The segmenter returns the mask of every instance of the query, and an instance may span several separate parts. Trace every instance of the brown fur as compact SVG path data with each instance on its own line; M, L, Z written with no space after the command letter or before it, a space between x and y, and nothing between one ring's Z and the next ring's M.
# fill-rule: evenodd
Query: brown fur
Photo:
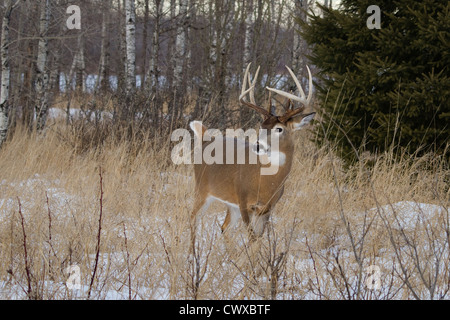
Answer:
M283 194L285 182L291 170L294 147L292 136L294 124L300 122L306 115L301 115L284 123L280 122L276 116L272 116L264 121L261 126L262 129L272 129L277 125L284 129L279 138L279 151L285 154L286 160L284 164L278 168L278 172L273 175L261 175L261 168L271 165L263 165L259 162L255 164L249 164L250 144L241 140L234 138L235 153L235 164L198 164L194 166L196 186L195 191L195 201L192 213L193 218L204 205L209 197L217 198L225 202L238 205L245 225L250 226L251 215L262 216L267 215L267 221L270 212ZM246 152L245 164L237 164L237 155L241 152ZM230 214L229 209L221 230L225 231L230 222ZM223 141L223 163L225 163L225 141ZM269 131L267 141L271 141L269 136L273 133ZM202 144L204 149L210 142Z

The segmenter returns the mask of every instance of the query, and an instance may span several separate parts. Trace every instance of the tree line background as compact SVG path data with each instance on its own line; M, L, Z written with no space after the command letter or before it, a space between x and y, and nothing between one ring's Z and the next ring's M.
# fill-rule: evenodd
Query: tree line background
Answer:
M285 75L284 65L290 66L303 81L307 78L305 64L311 65L317 90L316 108L323 126L316 126L319 146L328 141L334 141L343 158L354 160L360 152L368 151L375 154L398 146L412 152L416 149L441 152L447 150L449 130L449 5L447 1L430 0L420 3L411 0L377 1L382 13L380 30L371 30L366 27L368 0L323 1L305 0L83 0L76 1L60 0L2 0L1 4L2 28L1 48L2 66L0 105L0 146L18 124L39 132L46 130L49 108L56 107L66 111L66 124L81 124L72 118L71 109L79 109L84 117L80 135L92 128L100 137L114 134L129 135L141 130L151 132L152 136L163 136L175 127L186 126L191 119L202 119L209 125L217 128L253 126L260 118L250 110L239 106L238 99L244 69L251 61L254 70L260 64L262 72L256 100L265 105L278 103L273 98L270 102L264 89L265 85L295 89ZM79 6L81 14L81 29L68 29L67 22L72 13L66 10L71 5Z
M255 66L260 65L265 75L264 83L274 85L279 79L274 78L280 66L292 65L300 74L304 67L304 48L299 34L295 32L295 18L306 14L313 1L221 0L119 0L82 0L78 1L56 0L23 1L19 0L4 0L2 4L4 51L3 68L9 75L4 82L9 82L8 93L1 106L9 115L8 125L10 129L19 122L38 130L44 129L49 106L67 107L67 122L70 122L69 107L80 108L101 117L101 112L108 109L112 112L115 123L131 123L138 118L141 124L146 123L149 127L162 129L169 122L172 127L187 117L206 117L211 111L219 125L229 124L229 118L240 119L239 124L244 124L253 116L252 112L236 108L243 70L250 61ZM66 10L71 5L79 6L81 14L81 29L69 29L66 24L72 13ZM259 89L259 95L263 94L263 84ZM240 114L237 118L231 109Z

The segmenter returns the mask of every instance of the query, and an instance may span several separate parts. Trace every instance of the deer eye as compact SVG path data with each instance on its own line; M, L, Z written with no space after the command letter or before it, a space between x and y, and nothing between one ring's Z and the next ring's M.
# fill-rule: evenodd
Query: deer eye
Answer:
M283 128L277 127L276 129L275 127L275 132L280 133L284 132L283 131Z

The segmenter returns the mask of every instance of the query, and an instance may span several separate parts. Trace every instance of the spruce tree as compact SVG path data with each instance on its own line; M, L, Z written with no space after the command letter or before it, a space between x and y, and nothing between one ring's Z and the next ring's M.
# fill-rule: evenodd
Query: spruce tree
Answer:
M320 6L320 14L309 12L310 22L299 21L301 34L312 48L310 60L319 70L317 84L319 103L318 110L322 117L322 126L318 127L318 142L334 141L343 159L354 160L356 154L366 151L377 154L393 146L411 153L432 151L443 152L448 145L450 132L450 6L448 0L429 0L421 1L405 0L389 1L381 0L376 2L381 11L381 29L368 29L367 20L371 15L366 10L374 1L354 0L342 0L339 10Z

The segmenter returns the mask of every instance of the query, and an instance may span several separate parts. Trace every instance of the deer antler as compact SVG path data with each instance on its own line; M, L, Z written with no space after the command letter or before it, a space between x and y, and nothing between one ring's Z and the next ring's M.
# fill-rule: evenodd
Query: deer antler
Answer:
M286 113L278 119L282 122L285 122L291 118L304 111L305 107L308 107L312 99L312 93L313 89L312 76L310 70L308 66L306 66L308 71L309 77L309 87L308 98L305 94L299 81L293 72L290 68L286 66L286 67L294 81L299 91L300 96L295 95L287 92L272 88L266 87L266 89L281 95L288 98L288 99L302 103L304 106L291 110L286 111Z
M250 62L246 69L243 79L243 83L241 93L239 97L239 101L243 104L249 107L262 114L265 120L271 116L270 112L260 106L256 105L254 94L254 90L256 83L260 67L258 67L252 82L251 77L249 71L251 64ZM246 94L249 94L250 102L245 99ZM248 80L249 88L246 90L246 86Z

